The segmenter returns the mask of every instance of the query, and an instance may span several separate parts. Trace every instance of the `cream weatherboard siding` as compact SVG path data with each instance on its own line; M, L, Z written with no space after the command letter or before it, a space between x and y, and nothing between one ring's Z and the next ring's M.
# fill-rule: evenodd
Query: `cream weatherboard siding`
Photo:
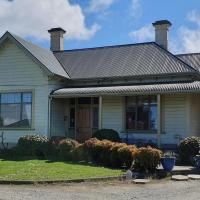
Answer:
M40 134L47 135L48 129L48 94L49 90L48 81L48 77L45 75L43 70L29 57L18 47L13 43L8 40L1 46L0 51L0 92L25 91L33 91L33 125L31 130L22 130L24 129L18 130L15 129L11 130L4 130L5 136L5 141L8 143L16 143L19 137L26 134L31 134L36 133Z
M164 143L172 143L176 144L180 141L179 140L187 136L188 124L188 111L187 113L188 107L188 100L187 95L181 94L174 94L170 95L163 95L162 98L162 119L163 117L162 129L163 133L161 138L161 142Z
M124 128L123 127L124 109L124 97L105 97L105 95L102 99L102 128L106 128L113 129L119 132L122 132Z
M192 95L188 95L188 106L189 104L188 111L188 136L200 136L200 94L190 94Z

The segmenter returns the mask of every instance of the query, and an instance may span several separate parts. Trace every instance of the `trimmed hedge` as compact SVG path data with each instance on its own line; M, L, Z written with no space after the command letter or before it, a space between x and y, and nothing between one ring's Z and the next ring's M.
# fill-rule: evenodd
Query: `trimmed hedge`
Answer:
M93 133L92 138L96 138L100 140L109 140L113 142L121 142L121 140L119 136L118 132L112 129L100 129Z
M79 146L79 143L77 141L69 139L65 139L61 140L58 144L59 156L62 160L66 160L69 161L73 160L74 154L74 149Z
M186 164L192 164L193 160L193 157L198 154L199 154L200 148L200 138L198 137L188 137L186 138L180 142L179 146L178 147L178 151L180 158L181 163Z
M84 143L84 149L91 155L92 161L96 162L97 164L101 164L106 166L115 167L120 167L125 166L128 168L130 168L134 160L137 149L134 145L128 145L124 143L120 143L112 142L108 140L103 140L101 141L95 138L91 138Z
M135 161L134 166L134 168L144 172L150 173L155 172L155 171L157 167L160 163L161 158L162 154L162 152L160 150L153 148L149 146L150 147L143 147L139 148L137 152L136 153Z

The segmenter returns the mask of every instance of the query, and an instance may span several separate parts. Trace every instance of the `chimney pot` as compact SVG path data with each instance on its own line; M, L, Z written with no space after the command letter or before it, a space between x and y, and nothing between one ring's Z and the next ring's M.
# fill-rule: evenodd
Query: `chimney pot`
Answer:
M65 30L59 27L57 28L53 28L47 31L50 33L51 40L50 41L50 47L51 51L60 51L64 50L64 36L63 36L66 32Z
M166 20L159 20L161 21L157 21L152 24L155 28L155 42L159 45L167 50L168 48L168 31L170 26L172 25L170 21Z

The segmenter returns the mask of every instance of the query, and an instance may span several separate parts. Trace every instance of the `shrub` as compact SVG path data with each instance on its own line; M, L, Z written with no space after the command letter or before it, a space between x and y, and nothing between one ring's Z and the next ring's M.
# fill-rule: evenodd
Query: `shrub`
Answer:
M58 145L61 140L66 139L68 139L64 136L52 136L50 140L51 143L57 145Z
M92 137L95 138L99 139L100 140L105 140L103 139L108 140L115 142L121 142L118 132L112 129L100 129L93 133Z
M70 161L73 160L73 155L74 149L80 144L77 141L69 139L64 139L60 141L58 145L59 153L59 155L62 160L66 160Z
M163 153L159 150L151 147L143 147L139 148L136 154L134 166L134 168L140 171L143 171L148 173L151 172L155 172L155 171L157 167L160 163L161 158L162 154Z
M119 154L119 156L123 165L124 165L128 168L130 168L132 166L134 159L135 161L135 155L136 157L137 150L136 146L132 145L124 145L123 147L119 148L118 152Z
M17 151L20 155L29 156L45 156L45 152L47 152L50 144L49 140L46 136L38 135L27 135L19 138L17 145Z
M134 145L128 145L124 143L122 143L112 142L108 140L104 140L100 141L95 138L91 138L84 143L84 149L86 153L87 151L90 156L91 154L91 159L95 162L102 165L112 167L120 167L124 165L125 165L129 168L131 165L135 156L137 149Z
M180 142L179 146L178 147L178 151L180 158L181 163L187 164L191 164L192 160L192 159L195 155L199 154L200 148L200 138L196 137L188 137L186 138Z

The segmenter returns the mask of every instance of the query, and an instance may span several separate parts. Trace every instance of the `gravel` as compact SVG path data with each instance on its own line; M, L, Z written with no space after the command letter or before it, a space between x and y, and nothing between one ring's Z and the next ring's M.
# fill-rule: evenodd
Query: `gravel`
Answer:
M176 181L163 180L165 181L152 181L151 183L144 185L138 185L128 182L119 182L85 183L66 185L22 185L18 186L10 185L0 185L0 199L3 200L61 200L108 200L112 199L117 200L153 200L157 199L164 200L170 200L174 199L179 200L186 199L195 200L200 199L200 194L199 190L200 186L200 181L174 182Z

